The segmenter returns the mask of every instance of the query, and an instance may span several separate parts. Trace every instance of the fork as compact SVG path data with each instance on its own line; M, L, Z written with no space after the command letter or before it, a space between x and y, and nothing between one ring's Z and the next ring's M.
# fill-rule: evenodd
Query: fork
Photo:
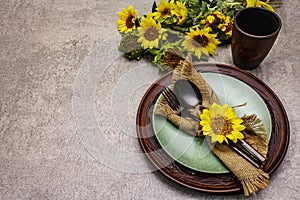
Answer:
M190 113L190 111L182 107L179 102L176 96L170 88L166 87L162 92L163 97L165 98L168 104L174 112L177 115L181 116L181 115L189 117L193 119L198 122L200 122L200 118L198 118Z
M263 156L247 143L243 140L239 140L239 142L237 143L229 142L229 146L236 152L250 163L257 168L261 168L266 160ZM176 114L180 116L183 115L183 111L184 115L189 117L197 121L198 122L200 122L200 118L198 118L190 113L189 110L186 109L181 106L179 101L176 96L170 88L166 87L162 92L163 97L164 97L168 104L174 112Z

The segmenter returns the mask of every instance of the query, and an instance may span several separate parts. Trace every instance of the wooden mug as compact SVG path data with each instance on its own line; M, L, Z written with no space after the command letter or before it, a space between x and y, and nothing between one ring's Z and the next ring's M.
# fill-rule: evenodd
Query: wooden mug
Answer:
M266 9L254 7L249 7L251 8L246 8L238 12L235 17L233 29L231 48L233 60L234 64L239 68L248 70L255 69L264 59L268 54L272 47L276 39L281 28L282 24L280 17L274 12L270 11Z

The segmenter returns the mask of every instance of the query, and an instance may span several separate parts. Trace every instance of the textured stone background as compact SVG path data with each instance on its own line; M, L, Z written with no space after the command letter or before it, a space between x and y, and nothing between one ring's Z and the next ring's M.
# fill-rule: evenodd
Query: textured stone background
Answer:
M111 162L102 160L102 155L97 148L99 136L110 142L115 148L131 152L142 153L135 135L135 114L140 100L149 85L160 76L147 61L130 62L120 56L116 46L120 38L116 28L117 12L131 4L138 10L140 15L145 14L152 6L152 0L143 1L66 0L2 0L0 4L0 199L243 199L243 196L217 196L201 193L184 188L170 181L157 171L153 171L148 161L144 158L137 161L149 172L133 173L120 163L112 158ZM286 0L278 12L283 21L283 28L273 49L260 67L251 72L268 84L278 95L285 107L289 117L291 130L291 141L285 160L273 176L270 186L249 199L299 199L300 166L300 134L299 110L300 91L299 86L300 68L299 64L300 42L299 38L300 30L300 9L298 1ZM88 138L82 128L91 121L87 117L86 122L78 120L78 115L81 111L75 100L89 101L84 96L76 96L76 90L85 92L79 87L89 85L79 81L81 76L86 75L86 69L93 65L97 66L93 82L95 87L92 100L94 104L94 116L99 127L99 132L94 133L95 138ZM229 47L222 47L211 61L232 64ZM95 73L90 71L88 75Z

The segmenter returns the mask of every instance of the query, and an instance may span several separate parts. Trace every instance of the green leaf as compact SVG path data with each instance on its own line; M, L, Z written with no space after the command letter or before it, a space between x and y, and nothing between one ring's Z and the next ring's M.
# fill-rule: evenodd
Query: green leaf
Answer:
M213 25L211 27L213 31L213 32L218 33L218 38L221 40L226 40L227 38L226 32L225 34L221 29L220 30L217 26Z
M134 60L139 60L143 57L144 51L145 50L133 50L135 51L128 52L124 54L125 57L131 60L136 59Z
M204 24L200 24L199 27L201 29L202 29L206 26Z
M152 13L156 12L157 5L155 1L154 2L152 8Z
M227 16L234 16L235 12L235 10L231 10L227 12Z
M140 21L138 17L135 21L136 28L137 27L141 26L140 25Z
M207 5L208 5L207 2L203 1L201 7L201 11L202 13L206 13L208 8Z
M219 0L214 0L210 1L210 6L211 8L217 6L217 4L221 1Z
M193 4L192 8L194 12L198 14L199 13L202 11L202 8L199 0L198 2Z
M221 41L222 40L226 40L227 39L227 35L222 31L220 30L218 33L218 35Z

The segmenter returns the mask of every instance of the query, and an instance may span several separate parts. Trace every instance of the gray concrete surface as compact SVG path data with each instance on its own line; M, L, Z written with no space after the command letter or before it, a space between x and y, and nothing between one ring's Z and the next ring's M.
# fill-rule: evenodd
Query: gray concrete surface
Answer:
M130 62L123 58L116 48L120 38L116 26L117 12L131 4L138 9L140 15L145 14L151 7L153 0L142 1L66 0L1 0L0 5L0 199L244 199L242 195L226 196L215 196L194 191L175 184L153 169L149 161L143 158L141 149L135 136L135 115L139 102L149 85L160 76L156 69L145 60L138 62ZM283 6L277 10L283 21L283 28L273 49L260 67L251 72L270 86L278 95L285 107L289 117L291 130L291 139L289 149L282 164L272 177L270 186L249 199L299 199L300 166L300 133L299 110L300 91L299 86L300 68L299 64L300 42L299 38L300 30L299 1L285 0ZM217 55L210 61L232 64L229 47L219 48ZM132 156L127 159L126 155L116 152L122 150ZM108 143L112 149L103 149ZM99 129L93 129L96 124Z

